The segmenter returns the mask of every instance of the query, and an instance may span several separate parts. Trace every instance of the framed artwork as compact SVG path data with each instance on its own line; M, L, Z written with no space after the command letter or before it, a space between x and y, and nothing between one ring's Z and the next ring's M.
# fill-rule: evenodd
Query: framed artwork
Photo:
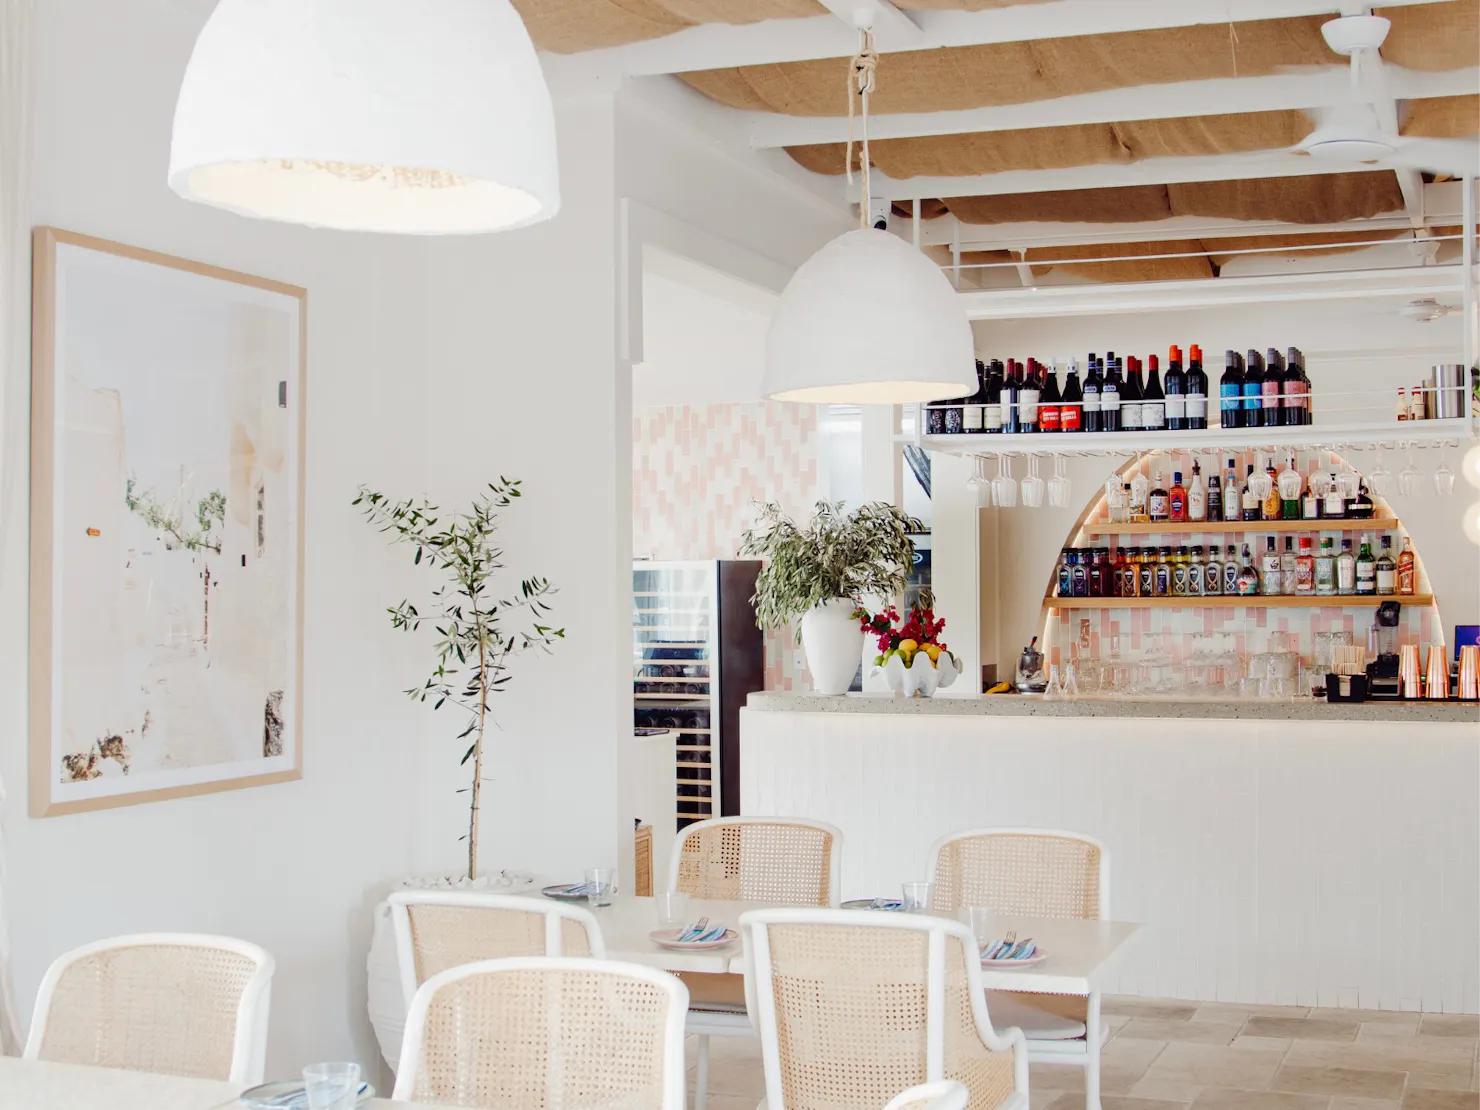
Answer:
M41 227L34 232L30 569L30 812L50 816L287 781L301 777L306 291L300 288L60 230Z

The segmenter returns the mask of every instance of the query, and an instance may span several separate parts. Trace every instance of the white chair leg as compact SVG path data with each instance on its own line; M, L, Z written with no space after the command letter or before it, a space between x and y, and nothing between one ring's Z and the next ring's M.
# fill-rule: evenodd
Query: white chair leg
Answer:
M1100 1093L1102 1033L1100 1008L1101 1002L1100 992L1096 989L1087 998L1086 1013L1085 1103L1087 1110L1101 1110Z
M706 1034L696 1034L697 1058L695 1093L693 1105L693 1110L705 1110L707 1098L707 1091L709 1064L710 1037Z

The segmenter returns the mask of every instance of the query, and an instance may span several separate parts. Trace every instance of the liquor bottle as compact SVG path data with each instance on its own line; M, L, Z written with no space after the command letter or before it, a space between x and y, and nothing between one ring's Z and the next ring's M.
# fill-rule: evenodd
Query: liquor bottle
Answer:
M1220 379L1219 406L1220 426L1224 428L1235 428L1243 426L1242 418L1241 399L1244 374L1239 353L1228 349L1225 353L1225 369Z
M1121 397L1120 390L1122 383L1121 362L1113 357L1113 352L1107 352L1106 361L1106 373L1100 389L1101 430L1107 432L1117 432L1121 430Z
M1061 550L1061 558L1057 572L1057 597L1072 597L1072 581L1073 573L1072 568L1071 549L1066 548Z
M1337 482L1335 473L1329 474L1330 486L1322 502L1322 517L1326 519L1344 519L1346 515L1346 501Z
M1426 403L1427 389L1424 385L1418 384L1411 388L1409 395L1409 420L1411 421L1427 419Z
M1254 469L1253 464L1248 464L1246 476L1242 487L1241 500L1242 519L1246 522L1260 520L1261 504L1251 481Z
M1129 523L1131 519L1130 512L1130 488L1129 483L1122 483L1120 491L1107 490L1108 522L1113 523Z
M1397 593L1397 566L1392 554L1392 537L1384 534L1381 539L1381 548L1375 564L1376 592L1380 595L1391 595Z
M1174 481L1168 493L1168 520L1175 522L1184 522L1188 519L1187 514L1187 490L1182 481L1182 472L1174 472Z
M984 414L986 397L985 364L980 360L976 360L977 390L967 398L963 408L963 434L980 434L984 429Z
M1239 560L1235 545L1229 544L1226 548L1226 556L1223 567L1224 572L1222 594L1229 596L1233 596L1239 593L1238 585L1243 564ZM1244 553L1247 555L1247 546Z
M1194 545L1191 550L1191 559L1189 564L1188 585L1189 596L1204 596L1206 592L1206 564L1204 558L1204 549L1202 545Z
M1375 507L1365 482L1361 482L1359 486L1358 495L1347 506L1346 514L1348 519L1371 519L1375 513Z
M1190 589L1190 580L1189 575L1190 559L1188 546L1179 546L1172 564L1172 587L1171 591L1174 596L1188 596Z
M1265 497L1261 509L1261 516L1264 521L1270 521L1283 519L1283 505L1278 484L1278 476L1274 466L1273 457L1269 456L1266 466L1266 476L1269 482L1269 491Z
M1170 546L1162 546L1159 550L1155 569L1154 586L1155 596L1170 596L1172 588L1172 550Z
M1292 595L1296 592L1298 565L1298 557L1294 549L1293 536L1288 535L1284 536L1284 550L1280 558L1281 584L1281 594Z
M1237 574L1235 593L1239 596L1255 596L1259 594L1259 575L1252 562L1248 545L1244 543L1242 551L1242 561Z
M1002 393L1003 429L1004 433L1017 433L1020 429L1020 394L1022 383L1020 364L1008 358Z
M1097 356L1091 351L1088 361L1082 391L1082 430L1086 432L1098 432L1103 430L1101 406L1101 390L1103 383L1103 376Z
M1258 427L1262 425L1262 395L1264 376L1263 359L1257 350L1249 350L1244 370L1242 389L1242 419L1244 427Z
M1155 596L1156 562L1156 549L1152 547L1142 548L1141 558L1138 569L1138 596L1145 597Z
M1307 477L1305 491L1302 498L1302 504L1301 515L1303 520L1319 520L1321 513L1321 500ZM1315 474L1313 469L1311 477Z
M1236 471L1236 464L1234 458L1229 458L1223 482L1223 501L1220 507L1222 519L1226 522L1241 521L1241 501L1238 477Z
M1273 536L1266 536L1266 548L1260 560L1259 572L1260 590L1261 595L1279 595L1282 591L1281 561Z
M1128 484L1129 492L1130 521L1134 523L1149 523L1149 500L1150 486L1148 481L1143 473L1138 472Z
M1120 391L1120 406L1121 428L1125 431L1144 431L1142 399L1144 392L1139 361L1136 356L1128 356L1126 363L1127 368L1125 381Z
M1396 419L1401 422L1406 422L1409 418L1409 409L1406 388L1399 386L1398 390L1396 406Z
M1355 562L1356 584L1356 594L1360 596L1375 595L1377 591L1376 580L1376 560L1372 554L1370 538L1363 533L1360 549Z
M1074 597L1087 597L1089 592L1089 578L1087 562L1087 557L1083 551L1079 550L1072 551L1073 561L1072 590Z
M1042 391L1038 406L1039 428L1043 433L1058 433L1061 429L1061 397L1057 379L1057 360L1052 360L1042 379Z
M1336 560L1337 580L1337 591L1339 595L1351 595L1357 593L1356 582L1356 558L1352 551L1352 540L1348 538L1342 538L1342 549Z
M1315 560L1315 593L1320 596L1334 596L1337 591L1336 557L1331 537L1322 537L1320 553Z
M1060 408L1060 431L1065 432L1080 432L1083 427L1082 421L1084 398L1077 362L1071 359L1068 364Z
M1143 394L1142 407L1142 421L1144 429L1150 432L1158 432L1166 429L1166 401L1159 375L1159 361L1157 355L1153 354L1149 356L1149 377Z
M1185 383L1186 397L1186 422L1185 427L1191 430L1202 430L1207 428L1208 396L1208 378L1203 366L1203 357L1201 347L1194 343L1190 348L1188 366Z
M930 402L925 409L925 435L937 435L944 434L945 428L945 402Z
M1397 559L1397 588L1399 594L1412 595L1416 593L1417 579L1416 558L1411 546L1410 538L1405 535L1403 539L1403 545Z
M1224 569L1217 544L1209 545L1207 558L1203 570L1203 594L1209 596L1218 596L1223 593L1224 577Z
M1169 520L1170 509L1169 494L1163 484L1162 475L1158 473L1154 484L1149 493L1148 504L1148 517L1151 522L1165 522Z
M1300 551L1297 557L1295 587L1295 594L1309 595L1315 592L1315 559L1311 552L1311 538L1303 535L1300 539Z
M1213 476L1211 488L1203 479L1199 463L1194 460L1191 480L1187 490L1187 517L1189 521L1202 522L1208 519L1208 505L1210 498L1216 495L1217 476Z
M1002 361L993 359L989 367L986 386L986 398L984 406L983 431L989 434L1002 434L1004 422L1003 400L1004 374Z
M1186 380L1182 365L1182 355L1179 347L1173 345L1169 350L1167 371L1165 377L1165 420L1167 429L1174 431L1186 429Z
M1019 389L1019 411L1018 432L1023 433L1035 433L1039 432L1038 419L1038 410L1042 390L1039 365L1035 359L1029 358L1026 363L1024 376Z
M1309 423L1309 381L1305 374L1303 354L1298 348L1290 347L1286 354L1286 367L1283 386L1284 398L1281 414L1283 425L1304 425Z
M944 434L961 434L964 429L964 404L965 398L954 398L944 402Z
M1274 347L1267 350L1265 377L1262 384L1262 415L1261 424L1266 427L1281 425L1282 392L1285 378L1285 370L1283 356Z
M1280 472L1278 483L1281 502L1282 518L1288 520L1300 520L1302 515L1301 491L1304 479L1294 467L1294 454L1287 456L1287 467Z

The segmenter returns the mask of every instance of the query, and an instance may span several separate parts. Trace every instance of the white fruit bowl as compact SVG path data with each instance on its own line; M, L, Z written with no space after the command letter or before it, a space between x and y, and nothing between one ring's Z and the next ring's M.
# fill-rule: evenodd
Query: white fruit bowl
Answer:
M900 655L891 656L884 665L872 667L871 676L883 675L895 696L914 697L931 697L938 689L949 687L961 672L954 659L949 653L942 652L934 664L923 650L916 653L910 666L906 668Z

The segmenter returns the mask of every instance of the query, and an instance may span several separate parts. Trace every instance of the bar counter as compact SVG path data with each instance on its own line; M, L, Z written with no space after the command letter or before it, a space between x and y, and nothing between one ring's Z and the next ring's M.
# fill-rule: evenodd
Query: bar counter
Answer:
M741 715L741 813L814 817L843 830L841 897L898 896L902 881L926 878L931 845L946 833L987 826L1069 829L1100 838L1110 855L1109 916L1146 925L1142 939L1102 986L1106 991L1225 1002L1473 1013L1480 1009L1480 706L1458 702L1329 704L1322 701L1174 701L1094 698L1055 700L1007 695L906 700L879 696L822 697L781 693L752 695Z

